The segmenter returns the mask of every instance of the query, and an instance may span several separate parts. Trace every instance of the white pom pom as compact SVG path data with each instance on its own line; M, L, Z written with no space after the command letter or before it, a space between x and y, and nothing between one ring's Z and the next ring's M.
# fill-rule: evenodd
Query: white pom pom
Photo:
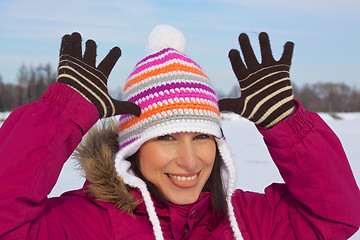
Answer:
M148 54L152 54L157 52L165 48L173 48L183 53L185 53L186 45L186 41L181 31L169 25L157 25L152 31L149 36L148 41L146 45L146 50Z

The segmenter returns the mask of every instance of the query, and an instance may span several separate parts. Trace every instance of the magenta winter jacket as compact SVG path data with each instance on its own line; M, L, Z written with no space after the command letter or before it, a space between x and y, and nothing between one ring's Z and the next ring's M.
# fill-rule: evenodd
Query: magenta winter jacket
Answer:
M83 189L66 193L57 198L48 199L47 196L55 184L63 165L80 142L85 133L96 123L98 116L96 108L72 89L60 83L54 83L39 101L17 108L7 119L0 131L0 239L153 239L153 232L144 204L140 204L134 212L134 216L122 212L113 203L98 201L84 191L89 183L87 181ZM360 193L339 140L317 114L307 111L297 102L299 107L293 115L267 130L259 129L274 161L287 184L273 184L265 189L265 194L261 194L237 190L232 199L236 219L244 239L346 239L356 232L360 223ZM210 208L210 193L202 193L196 202L183 208L172 204L166 205L155 202L156 212L159 217L162 230L166 237L176 239L232 239L232 232L228 219L223 219L214 214ZM137 190L131 188L131 193L137 198L142 198ZM189 230L184 234L183 225L187 225Z

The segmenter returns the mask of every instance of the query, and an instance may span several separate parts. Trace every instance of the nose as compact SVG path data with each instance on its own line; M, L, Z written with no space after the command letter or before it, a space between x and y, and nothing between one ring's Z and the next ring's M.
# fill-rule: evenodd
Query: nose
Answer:
M197 170L198 164L198 158L196 153L196 149L193 145L191 141L183 141L178 150L179 152L179 156L176 161L179 166L185 169L190 172L195 171Z

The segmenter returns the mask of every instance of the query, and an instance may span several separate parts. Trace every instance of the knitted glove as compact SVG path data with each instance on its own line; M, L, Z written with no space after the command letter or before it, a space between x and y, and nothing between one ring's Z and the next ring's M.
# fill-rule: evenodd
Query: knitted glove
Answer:
M68 85L78 92L96 107L99 113L99 118L104 118L121 114L131 114L139 116L141 111L139 107L135 104L130 102L115 100L109 96L107 86L107 80L110 73L121 54L120 48L114 47L97 67L95 67L96 61L96 43L92 40L87 40L84 55L82 56L81 40L81 35L76 32L70 35L65 35L62 39L58 71L58 76L57 81Z
M281 59L278 61L274 60L272 53L268 36L265 32L259 34L259 40L261 51L262 60L261 65L257 60L250 43L248 36L244 33L240 34L239 39L240 46L244 57L245 65L241 58L239 51L233 49L229 51L229 56L233 70L238 80L241 90L241 96L238 98L229 98L219 100L219 107L221 111L230 111L236 113L260 126L264 128L269 128L284 119L292 113L294 106L291 83L290 84L289 74L294 44L288 41L284 46L284 50Z

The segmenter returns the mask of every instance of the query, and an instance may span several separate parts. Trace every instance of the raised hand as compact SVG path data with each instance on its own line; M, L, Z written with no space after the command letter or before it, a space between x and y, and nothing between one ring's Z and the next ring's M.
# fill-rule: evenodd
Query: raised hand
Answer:
M97 44L92 40L87 40L84 54L82 57L82 39L80 34L75 32L70 35L64 35L61 43L57 81L68 85L78 92L96 107L99 113L99 118L104 118L121 114L131 114L139 116L141 112L140 108L136 104L129 102L116 100L110 97L108 93L107 83L108 77L118 59L121 55L121 49L114 46L100 64L96 68L96 56Z
M242 95L238 98L228 98L219 100L219 105L220 111L230 111L236 113L262 127L269 128L284 119L292 113L294 105L291 83L289 78L289 74L294 44L288 41L284 46L284 50L282 56L278 62L273 57L267 33L262 32L259 36L259 40L261 52L262 62L258 62L251 46L248 36L244 33L240 34L239 39L241 50L243 54L245 63L243 61L238 50L230 49L229 56L233 70L238 80Z

